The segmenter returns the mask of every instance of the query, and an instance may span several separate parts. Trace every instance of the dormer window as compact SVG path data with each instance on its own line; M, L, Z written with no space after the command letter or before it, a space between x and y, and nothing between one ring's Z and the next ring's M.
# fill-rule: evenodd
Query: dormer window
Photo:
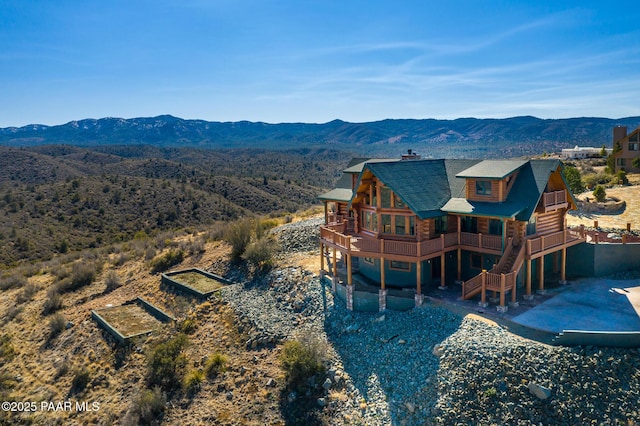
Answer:
M479 195L491 195L492 193L492 188L491 181L487 180L476 180L476 194Z

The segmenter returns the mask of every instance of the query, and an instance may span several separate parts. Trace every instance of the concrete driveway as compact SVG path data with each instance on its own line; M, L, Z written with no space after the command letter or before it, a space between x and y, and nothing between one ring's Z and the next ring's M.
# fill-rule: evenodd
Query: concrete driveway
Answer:
M625 281L599 278L589 278L572 281L568 285L553 289L550 293L556 293L552 298L511 319L515 323L535 329L555 333L559 333L565 330L577 330L627 332L631 331L640 332L640 279L630 280Z

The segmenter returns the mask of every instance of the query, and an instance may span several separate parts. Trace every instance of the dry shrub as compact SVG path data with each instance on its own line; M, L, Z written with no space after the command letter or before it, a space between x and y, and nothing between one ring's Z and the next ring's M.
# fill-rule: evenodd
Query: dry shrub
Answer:
M184 251L180 249L173 249L168 251L163 254L156 257L151 261L151 272L153 273L162 272L177 264L181 263L184 259Z
M244 253L251 240L252 232L252 225L251 220L246 218L229 224L225 232L224 239L231 247L231 257L233 261L238 261Z
M281 366L285 373L287 384L291 389L299 389L305 387L311 377L319 374L323 374L325 370L324 364L326 353L326 346L320 340L313 336L309 335L304 335L300 339L287 341L283 346L280 356L280 360Z

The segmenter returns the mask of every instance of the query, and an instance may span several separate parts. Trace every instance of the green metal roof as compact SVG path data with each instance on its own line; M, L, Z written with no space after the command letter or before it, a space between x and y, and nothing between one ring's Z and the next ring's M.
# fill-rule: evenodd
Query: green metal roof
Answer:
M322 201L335 201L350 202L352 195L352 190L349 188L335 188L335 189L320 195L317 198Z
M483 160L467 169L462 171L456 175L456 177L465 178L477 178L498 179L502 179L514 172L527 163L527 160Z
M365 165L370 163L389 162L396 162L401 160L397 158L390 159L382 158L374 158L370 159L366 159L363 161L354 165L352 165L346 169L343 170L344 173L361 173L363 170Z
M369 170L388 187L421 219L443 215L441 209L452 196L452 193L464 192L464 182L459 182L454 179L455 174L478 162L480 160L458 160L426 159L424 160L413 160L386 162L370 162L365 165L365 170Z
M450 213L509 218L525 221L530 219L542 196L551 175L562 164L558 159L524 161L518 160L453 160L433 159L401 161L379 159L375 161L367 160L352 167L362 167L356 188L360 185L364 170L368 170L395 193L419 218L424 219ZM479 177L477 173L483 171L482 177L490 179L500 179L518 170L516 179L505 201L500 203L466 200L466 180L460 177ZM356 194L350 188L337 188L319 197L319 199L352 202ZM574 205L575 200L571 194Z
M514 219L518 213L524 210L526 206L519 202L514 202L494 203L474 201L463 198L452 198L442 207L442 211L450 213L465 214L477 216L483 216L509 218Z

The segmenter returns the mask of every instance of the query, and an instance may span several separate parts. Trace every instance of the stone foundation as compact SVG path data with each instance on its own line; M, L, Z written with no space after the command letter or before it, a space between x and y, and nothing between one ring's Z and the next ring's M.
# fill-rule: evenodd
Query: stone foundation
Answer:
M380 289L382 290L379 290L379 311L383 311L386 310L387 292L386 288L385 290Z

